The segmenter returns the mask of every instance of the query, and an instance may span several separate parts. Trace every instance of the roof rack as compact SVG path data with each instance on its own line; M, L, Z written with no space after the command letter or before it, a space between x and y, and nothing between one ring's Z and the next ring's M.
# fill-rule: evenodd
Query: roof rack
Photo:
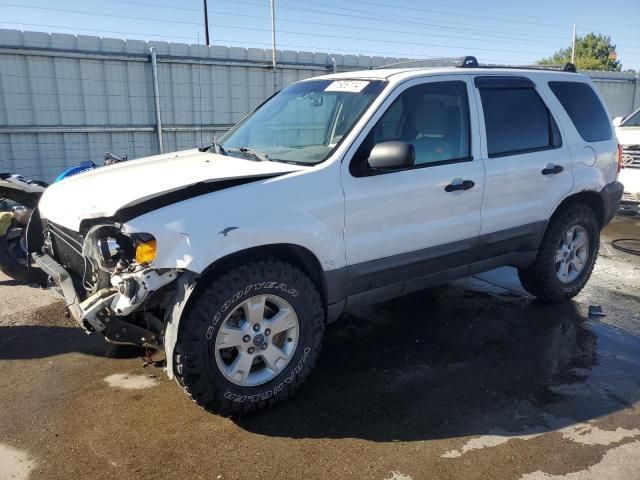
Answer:
M377 66L373 66L369 68L370 70L390 68L401 66L409 66L413 64L424 64L418 66L421 68L456 67L461 67L464 61L468 58L474 58L472 57L441 57L439 58L431 58L408 60Z
M466 56L464 57L451 57L427 59L420 59L403 61L379 66L370 67L370 70L377 69L390 68L400 66L406 66L419 63L427 63L419 67L424 68L454 67L463 68L489 68L512 69L547 70L577 73L576 66L572 63L568 62L562 65L498 65L494 64L486 65L480 65L475 56Z

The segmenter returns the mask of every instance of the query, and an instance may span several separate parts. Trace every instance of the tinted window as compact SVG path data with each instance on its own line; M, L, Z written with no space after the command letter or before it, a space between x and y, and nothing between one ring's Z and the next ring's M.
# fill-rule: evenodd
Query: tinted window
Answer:
M551 114L534 88L481 88L480 90L484 113L486 133L489 157L513 154L560 147L561 140L558 128Z
M452 81L425 84L412 87L403 92L385 112L368 137L364 147L367 151L363 158L367 159L372 147L378 143L397 140L411 143L416 151L416 165L432 164L470 158L469 123L469 112L466 82Z
M571 119L578 132L585 141L592 142L612 139L612 130L610 121L600 101L590 85L579 82L549 82L549 86L560 102Z

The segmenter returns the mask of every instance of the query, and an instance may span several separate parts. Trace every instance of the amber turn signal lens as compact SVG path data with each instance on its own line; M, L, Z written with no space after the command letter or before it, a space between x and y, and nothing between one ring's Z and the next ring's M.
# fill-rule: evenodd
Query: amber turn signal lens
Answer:
M149 240L151 241L144 242L137 245L135 259L138 264L148 264L152 262L156 258L157 250L157 244L156 240Z

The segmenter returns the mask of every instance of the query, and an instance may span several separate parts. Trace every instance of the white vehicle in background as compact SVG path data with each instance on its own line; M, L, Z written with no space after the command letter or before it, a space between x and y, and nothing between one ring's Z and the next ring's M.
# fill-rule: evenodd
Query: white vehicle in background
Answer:
M517 267L524 288L544 302L564 302L579 293L590 277L598 254L600 231L617 212L622 192L619 149L605 106L589 78L577 73L570 63L563 71L528 68L484 67L468 56L459 67L427 68L387 68L322 76L293 83L260 106L216 143L203 148L135 160L68 178L46 189L26 234L31 260L62 293L72 316L88 331L100 334L113 342L141 345L166 355L166 370L201 407L226 415L243 415L289 398L309 374L320 350L325 324L355 306L377 302L458 278L507 265Z
M622 149L623 170L620 175L620 180L624 187L623 202L640 205L640 108L627 117L616 117L613 121L618 141Z

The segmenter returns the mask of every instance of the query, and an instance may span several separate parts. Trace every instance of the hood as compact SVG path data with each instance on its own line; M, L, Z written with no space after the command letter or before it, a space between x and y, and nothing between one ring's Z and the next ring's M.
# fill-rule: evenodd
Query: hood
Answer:
M640 127L617 127L615 130L618 141L621 145L640 145Z
M194 149L186 151L143 158L103 167L73 176L52 185L46 189L39 204L41 217L78 232L82 220L113 217L118 213L126 211L131 218L171 203L243 183L253 178L265 178L305 169L309 167L273 162L262 162L198 151Z

